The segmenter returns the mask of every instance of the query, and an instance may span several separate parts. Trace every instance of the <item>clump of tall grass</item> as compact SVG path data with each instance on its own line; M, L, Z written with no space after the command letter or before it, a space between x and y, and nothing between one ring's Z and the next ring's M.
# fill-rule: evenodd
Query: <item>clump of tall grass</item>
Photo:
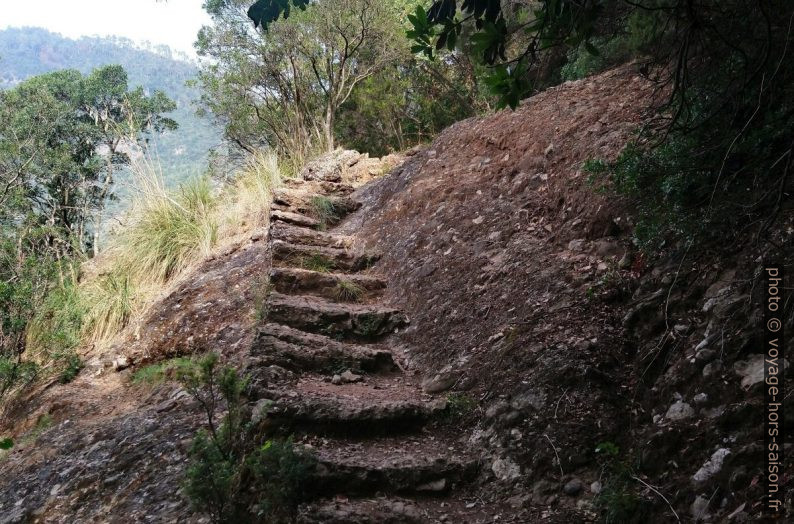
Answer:
M100 276L84 285L82 290L87 310L83 322L83 337L93 344L110 338L122 329L134 315L136 310L136 291L129 275L116 270Z
M323 230L335 223L340 220L340 213L335 202L327 197L323 196L315 196L311 198L310 207L310 213L320 224L320 229Z
M150 283L166 281L198 259L208 254L217 241L218 223L216 215L217 199L212 193L207 177L197 178L186 182L174 193L166 188L159 170L144 162L135 164L138 194L135 198L130 212L131 222L127 229L120 235L115 244L116 264L137 281Z
M258 151L250 156L228 186L223 192L220 197L223 202L222 222L222 236L232 236L243 231L262 227L268 225L269 215L269 206L275 189L281 185L282 178L278 160L275 154Z
M135 177L134 199L128 215L128 226L118 234L105 254L103 273L81 284L81 294L84 298L86 311L82 331L84 341L96 343L108 340L145 311L154 297L162 291L163 285L184 273L186 269L206 258L216 246L237 235L267 225L273 190L280 184L281 178L277 157L273 154L261 152L252 155L234 177L220 191L213 191L209 177L196 178L185 183L176 190L166 188L159 165L146 159L132 164Z

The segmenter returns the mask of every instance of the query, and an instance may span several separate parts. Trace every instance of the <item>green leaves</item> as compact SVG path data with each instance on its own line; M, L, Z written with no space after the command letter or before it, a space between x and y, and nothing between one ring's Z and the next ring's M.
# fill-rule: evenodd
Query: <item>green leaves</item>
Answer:
M303 10L308 6L310 0L257 0L247 11L248 16L254 23L255 27L260 27L266 31L269 24L277 20L281 16L286 19L288 17L293 6Z
M4 439L0 439L0 450L7 450L11 449L14 445L13 439L9 438L2 438Z
M576 2L569 0L546 0L535 3L522 14L504 11L501 0L464 0L459 4L454 0L435 0L426 13L421 7L408 19L414 27L406 34L415 42L411 51L431 57L435 51L456 49L465 30L474 51L485 65L494 67L484 81L490 91L497 97L499 106L516 107L521 98L528 95L532 88L530 70L537 62L543 50L559 45L575 47L582 44L589 53L595 55L599 52L590 42L602 9L602 2L595 0Z
M406 32L407 37L415 41L410 50L416 54L423 54L432 59L433 58L434 46L431 42L435 35L434 30L434 25L429 21L427 13L421 5L418 5L414 13L407 16L408 20L414 27Z
M491 93L497 97L497 104L500 109L508 106L514 109L517 107L522 97L528 92L531 87L527 78L526 62L520 61L511 67L505 64L498 65L493 68L491 73L485 77L484 82Z

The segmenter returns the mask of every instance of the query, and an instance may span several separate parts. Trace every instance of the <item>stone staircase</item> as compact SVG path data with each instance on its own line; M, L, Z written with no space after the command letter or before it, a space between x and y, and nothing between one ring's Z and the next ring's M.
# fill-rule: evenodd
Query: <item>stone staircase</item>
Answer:
M477 518L447 518L466 503L455 495L478 475L478 456L467 448L464 438L444 428L445 398L425 394L412 376L403 373L385 337L409 323L403 312L379 303L387 282L366 272L379 258L378 254L353 250L353 238L332 233L333 226L360 206L350 196L354 188L340 183L312 181L291 181L276 193L271 209L270 243L272 264L265 316L252 346L247 373L252 377L252 390L266 407L268 421L293 434L297 445L315 458L315 465L305 487L316 499L299 508L298 523L360 523L483 522ZM317 205L333 211L330 218L318 218Z

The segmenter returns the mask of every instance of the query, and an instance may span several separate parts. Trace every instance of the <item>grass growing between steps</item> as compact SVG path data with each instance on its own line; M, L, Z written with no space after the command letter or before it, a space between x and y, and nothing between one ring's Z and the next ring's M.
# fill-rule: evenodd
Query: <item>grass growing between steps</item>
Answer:
M298 504L304 497L303 487L313 464L308 458L296 452L291 439L278 438L268 434L265 423L266 414L260 413L253 417L245 408L244 392L248 381L231 367L220 365L218 354L211 353L179 372L180 380L187 391L193 396L207 416L206 428L199 431L191 445L184 486L186 494L197 509L208 514L214 523L253 522L284 523L293 521ZM220 420L216 420L218 407L224 407L225 413Z
M350 280L340 280L336 285L334 289L334 295L337 300L341 302L360 302L367 291L361 286Z
M338 222L341 217L341 213L334 202L328 197L320 195L311 197L310 206L310 213L312 217L316 219L319 223L318 229L323 230L327 229L328 226Z
M325 256L318 254L311 255L299 256L292 261L293 265L302 269L324 273L328 273L337 269L336 263L331 259Z

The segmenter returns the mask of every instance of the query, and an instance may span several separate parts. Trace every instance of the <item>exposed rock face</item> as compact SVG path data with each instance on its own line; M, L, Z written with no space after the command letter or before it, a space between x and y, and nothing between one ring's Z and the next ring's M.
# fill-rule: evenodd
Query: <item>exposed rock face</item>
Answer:
M391 155L381 158L370 158L368 154L362 154L353 150L336 149L317 158L307 163L300 173L300 178L304 180L337 183L343 183L360 185L386 172L401 161L402 157L398 155Z

